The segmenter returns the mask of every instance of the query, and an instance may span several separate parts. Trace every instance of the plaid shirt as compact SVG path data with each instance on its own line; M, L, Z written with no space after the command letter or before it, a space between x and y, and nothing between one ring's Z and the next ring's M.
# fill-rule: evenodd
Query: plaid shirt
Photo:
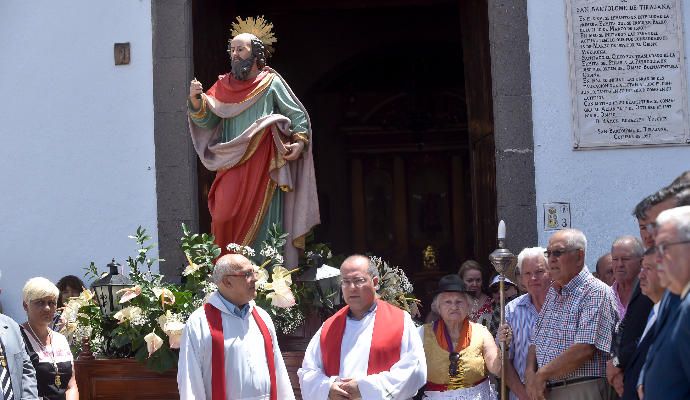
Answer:
M535 325L531 339L531 343L536 346L536 355L539 368L546 365L574 344L579 343L591 344L595 346L594 356L572 372L554 380L569 379L579 377L605 377L606 363L611 346L614 329L619 318L612 289L592 275L585 266L582 271L563 287L560 293L552 286L549 290L543 306Z
M524 294L508 303L505 308L505 320L510 326L513 332L513 337L509 349L509 355L513 365L522 383L526 380L524 374L526 367L527 355L532 331L539 314L532 302L530 294ZM512 391L508 394L511 400L518 400L518 398Z

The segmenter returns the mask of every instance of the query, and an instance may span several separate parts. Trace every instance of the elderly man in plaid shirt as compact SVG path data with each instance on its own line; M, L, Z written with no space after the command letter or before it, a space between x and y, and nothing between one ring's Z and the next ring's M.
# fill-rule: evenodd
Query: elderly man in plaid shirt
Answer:
M568 229L555 233L550 239L546 253L550 275L553 282L533 330L528 356L526 372L527 387L530 398L534 400L545 399L591 400L608 398L609 389L605 377L606 362L609 356L614 328L618 318L614 295L610 287L594 277L584 265L587 240L580 230Z

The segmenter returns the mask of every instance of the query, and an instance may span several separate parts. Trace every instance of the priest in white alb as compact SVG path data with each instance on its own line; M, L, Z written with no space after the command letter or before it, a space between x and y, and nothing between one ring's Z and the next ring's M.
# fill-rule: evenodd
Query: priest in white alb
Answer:
M303 398L312 400L349 399L377 400L386 399L411 399L426 382L426 364L423 345L410 316L407 312L376 298L376 288L379 282L378 269L368 257L355 255L347 258L340 267L343 296L347 305L327 320L311 340L306 351L303 363L298 373Z
M275 327L268 313L254 304L253 300L256 296L257 269L247 258L238 254L230 254L219 258L214 269L212 279L219 289L209 297L207 303L192 313L185 326L181 341L177 378L181 400L201 399L218 400L262 399L273 400L294 400L294 395L276 337Z

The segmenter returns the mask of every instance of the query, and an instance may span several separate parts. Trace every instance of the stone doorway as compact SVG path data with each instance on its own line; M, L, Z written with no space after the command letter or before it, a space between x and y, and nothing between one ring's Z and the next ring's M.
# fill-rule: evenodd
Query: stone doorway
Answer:
M456 271L461 261L474 257L488 267L487 256L495 246L496 206L495 169L487 9L469 1L366 1L343 1L319 2L306 0L289 3L268 0L259 4L213 0L192 2L194 74L208 88L228 67L226 44L233 16L263 15L274 24L278 39L276 55L268 63L283 75L310 112L314 127L314 145L322 224L316 231L316 241L330 243L334 253L371 252L388 258L394 263L405 267L421 293L427 293L441 274ZM198 165L198 207L200 231L209 231L210 225L205 197L214 176ZM422 249L427 245L435 246L440 270L430 274L422 270Z

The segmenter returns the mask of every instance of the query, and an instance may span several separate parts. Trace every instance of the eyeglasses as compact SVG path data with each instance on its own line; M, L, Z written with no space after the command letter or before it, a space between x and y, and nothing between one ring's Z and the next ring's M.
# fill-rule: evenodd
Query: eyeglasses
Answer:
M233 276L244 277L245 279L249 279L254 277L258 275L258 270L255 269L244 272L230 273L226 275Z
M34 300L30 302L33 305L40 308L44 308L47 306L50 308L56 308L57 304L57 302L52 300L51 301L47 301L40 299L38 300Z
M553 255L556 259L567 253L580 250L579 248L575 248L571 249L553 250L545 250L544 255L548 258Z
M348 287L352 285L356 288L360 288L365 285L368 281L368 279L364 278L358 278L351 280L345 279L341 280L341 286L344 287Z
M675 245L682 244L690 243L690 240L685 240L676 242L669 243L665 243L659 244L655 246L656 250L660 257L664 257L665 256L665 252L667 248Z
M460 356L458 352L451 352L449 355L449 362L450 360L449 369L449 374L452 378L452 376L457 376L459 373L459 364Z

